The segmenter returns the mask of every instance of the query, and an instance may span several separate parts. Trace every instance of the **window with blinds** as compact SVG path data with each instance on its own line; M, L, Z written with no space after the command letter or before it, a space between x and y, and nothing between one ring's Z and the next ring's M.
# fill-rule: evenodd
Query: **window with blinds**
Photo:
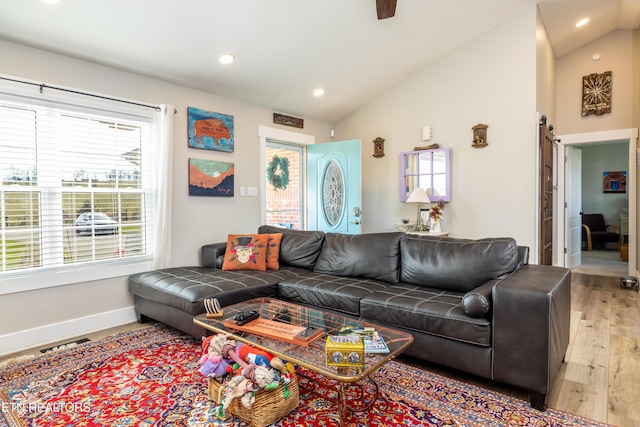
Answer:
M149 253L151 232L148 212L151 208L154 181L147 165L153 164L153 132L151 116L142 117L51 102L15 101L16 97L4 97L0 94L0 277L5 273L38 271L51 267L85 266L91 263L121 260Z

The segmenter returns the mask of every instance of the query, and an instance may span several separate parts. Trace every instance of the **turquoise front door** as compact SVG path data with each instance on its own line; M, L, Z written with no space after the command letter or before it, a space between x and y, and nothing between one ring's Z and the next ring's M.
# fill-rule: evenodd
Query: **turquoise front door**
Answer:
M308 160L307 164L308 184L308 229L320 231L353 234L361 234L361 140L350 140L316 144L307 147Z

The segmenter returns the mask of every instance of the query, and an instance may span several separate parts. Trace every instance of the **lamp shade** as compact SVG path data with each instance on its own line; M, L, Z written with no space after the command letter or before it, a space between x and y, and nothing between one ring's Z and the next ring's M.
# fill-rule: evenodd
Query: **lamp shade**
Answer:
M416 187L410 194L406 201L406 202L413 203L431 203L431 202L425 191L425 190L420 187Z

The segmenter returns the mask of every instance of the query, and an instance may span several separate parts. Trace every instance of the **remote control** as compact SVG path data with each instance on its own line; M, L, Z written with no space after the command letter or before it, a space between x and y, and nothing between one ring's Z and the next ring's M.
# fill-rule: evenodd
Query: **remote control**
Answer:
M303 331L298 335L305 338L306 338L312 335L317 330L315 327L309 326L311 327L308 327Z
M234 318L235 321L236 319L236 323L239 327L247 323L260 317L259 313L257 311L251 310L253 311L237 313Z

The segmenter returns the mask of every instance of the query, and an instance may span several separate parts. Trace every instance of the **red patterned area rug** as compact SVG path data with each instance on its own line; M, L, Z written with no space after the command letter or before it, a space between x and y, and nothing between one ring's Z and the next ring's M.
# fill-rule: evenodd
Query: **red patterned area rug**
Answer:
M235 418L217 419L216 405L208 399L206 380L198 373L200 344L194 339L166 326L152 325L35 357L7 363L0 367L0 427L33 426L220 426L239 427L247 424ZM396 362L390 362L376 373L375 377L380 389L379 397L372 408L361 413L350 413L346 424L350 426L497 426L606 426L598 422L551 409L543 413L531 409L527 402ZM300 406L287 417L274 424L279 427L308 426L338 426L337 407L332 401L336 393L325 378L305 372L312 379L300 378Z

